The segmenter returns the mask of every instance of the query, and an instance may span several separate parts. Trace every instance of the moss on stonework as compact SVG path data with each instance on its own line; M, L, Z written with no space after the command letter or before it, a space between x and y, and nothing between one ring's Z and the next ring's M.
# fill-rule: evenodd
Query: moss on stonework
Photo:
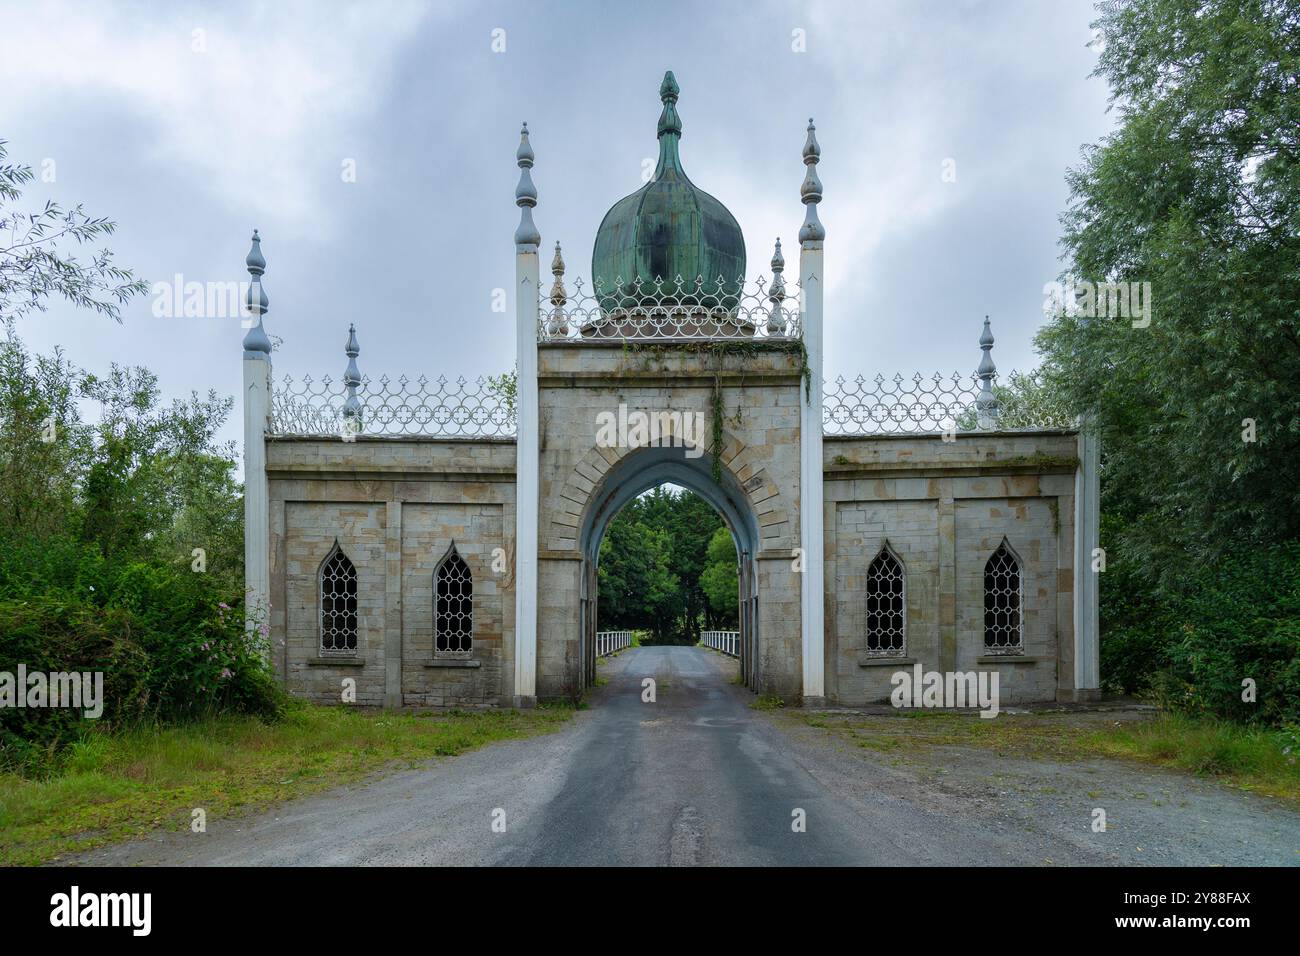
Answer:
M1003 459L1001 458L988 462L992 464L1019 467L1031 466L1044 469L1049 468L1069 468L1073 469L1079 467L1079 460L1077 456L1057 456L1037 453L1029 456L1015 456Z

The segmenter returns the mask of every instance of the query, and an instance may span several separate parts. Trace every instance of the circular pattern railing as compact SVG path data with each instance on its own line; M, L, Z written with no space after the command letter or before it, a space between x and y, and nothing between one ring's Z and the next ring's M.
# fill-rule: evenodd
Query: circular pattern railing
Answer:
M285 435L407 435L431 437L514 437L517 420L511 400L487 378L449 380L443 376L431 381L423 375L413 380L403 376L391 380L386 375L374 380L364 377L356 392L361 408L359 424L350 428L343 414L346 386L326 375L316 380L307 375L297 380L287 376L275 383L271 405L271 433Z
M572 280L572 293L561 284L539 294L539 342L582 342L604 339L647 341L688 338L764 340L792 340L801 337L798 284L792 287L760 277L752 283L724 281L684 280L679 277L672 281L617 280L613 292L587 286L580 278Z

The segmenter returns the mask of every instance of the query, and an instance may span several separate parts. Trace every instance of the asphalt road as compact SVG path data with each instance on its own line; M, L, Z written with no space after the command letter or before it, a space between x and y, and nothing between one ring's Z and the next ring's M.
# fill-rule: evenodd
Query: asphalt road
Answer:
M77 861L91 864L294 865L908 865L1183 863L1296 863L1300 815L1257 798L1212 788L1189 804L1150 808L1133 799L1131 833L1092 834L1088 826L1088 795L1025 799L1006 792L990 801L974 798L946 778L932 786L861 751L827 745L752 710L753 695L730 682L736 664L702 648L630 649L599 668L608 683L596 690L592 707L554 735L505 743L287 804L255 817L210 821L207 834L168 833L87 853ZM1169 777L1137 774L1122 786L1156 788ZM1198 826L1206 814L1232 822L1228 832ZM644 677L656 679L656 702L642 701ZM1053 769L1032 764L1027 773L1051 777ZM1184 794L1197 790L1174 777Z

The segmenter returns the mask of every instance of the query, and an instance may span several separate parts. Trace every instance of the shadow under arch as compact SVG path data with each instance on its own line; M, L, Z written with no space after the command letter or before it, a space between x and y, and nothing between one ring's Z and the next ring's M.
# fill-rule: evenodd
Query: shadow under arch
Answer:
M600 546L610 522L629 501L647 490L665 483L677 484L699 495L720 514L736 545L739 569L740 653L741 674L747 686L755 687L753 667L757 637L757 581L754 560L761 544L757 516L738 480L724 465L719 481L711 473L712 457L706 454L691 458L684 447L648 446L632 451L609 469L591 493L579 527L578 545L582 555L581 606L583 670L588 687L595 681L595 640L597 613L597 571Z

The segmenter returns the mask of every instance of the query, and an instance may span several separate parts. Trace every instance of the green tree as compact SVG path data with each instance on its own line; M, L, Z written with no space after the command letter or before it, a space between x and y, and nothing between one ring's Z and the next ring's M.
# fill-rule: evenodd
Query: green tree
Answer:
M708 502L694 493L661 486L641 497L643 520L668 532L671 543L671 567L680 579L678 606L675 610L676 640L682 643L695 643L700 620L708 611L708 599L700 585L700 578L705 568L708 543L714 531L722 526L722 519Z
M104 378L72 367L57 350L52 356L32 356L10 326L0 348L0 542L70 536L99 550L104 557L190 564L193 550L201 547L208 557L207 571L243 588L242 491L235 479L235 451L232 443L218 443L215 437L231 412L233 400L212 394L163 403L153 373L112 365ZM82 412L98 405L97 419L87 422Z
M1125 518L1118 543L1153 576L1177 577L1188 560L1203 560L1245 542L1259 544L1294 539L1300 531L1300 482L1284 480L1300 458L1300 93L1300 8L1295 3L1257 0L1126 0L1101 4L1097 26L1103 45L1096 73L1109 81L1122 123L1105 141L1086 149L1082 165L1068 174L1072 203L1062 219L1069 274L1095 282L1150 282L1152 311L1148 328L1134 328L1131 321L1060 314L1037 337L1049 384L1073 410L1095 409L1105 460L1104 506Z
M710 537L723 526L722 519L705 500L690 492L662 485L629 502L611 522L602 545L598 570L600 626L652 630L656 642L695 643L701 623L712 623L717 619L701 582L707 563ZM734 588L731 601L734 617L736 600Z
M1108 80L1120 121L1114 133L1085 150L1081 164L1068 173L1071 201L1063 216L1066 277L1092 282L1150 283L1150 325L1062 310L1038 334L1044 384L1070 412L1093 410L1102 448L1102 541L1108 565L1100 580L1103 678L1120 690L1162 689L1179 705L1243 719L1293 719L1297 674L1283 662L1295 659L1297 552L1292 543L1300 536L1300 483L1293 479L1300 454L1300 49L1300 7L1292 0L1113 0L1100 4L1096 26L1101 48L1096 74ZM1268 673L1273 702L1250 709L1240 702L1242 677Z
M487 376L487 385L488 391L497 396L504 404L508 413L513 416L516 412L517 406L518 378L517 368L496 376L491 375Z
M234 448L215 440L233 405L213 393L163 404L153 373L113 365L102 379L74 367L57 349L52 356L31 356L16 333L17 317L45 309L51 294L120 321L120 306L147 287L102 250L86 261L60 252L60 241L86 243L112 233L115 224L48 203L40 213L24 214L7 210L33 176L27 167L0 164L0 373L0 671L11 673L22 663L34 671L96 671L104 673L104 712L100 721L84 721L78 712L61 708L0 708L0 769L42 774L56 767L68 744L91 732L146 720L176 721L231 710L274 717L284 701L269 664L265 625L249 630L244 609L241 489L234 479ZM203 565L192 559L196 547L206 552Z
M670 540L666 530L653 528L640 520L619 520L620 516L611 523L601 544L598 572L598 595L601 626L607 629L650 629L660 642L670 635L678 601L679 578L671 569Z
M60 356L31 356L10 326L0 345L0 656L0 671L12 673L21 662L34 671L103 671L106 695L104 719L88 723L64 708L0 709L0 768L36 773L48 771L68 745L96 726L110 728L143 720L181 720L228 710L275 716L282 698L268 662L264 628L247 631L243 602L242 507L232 448L214 441L232 403L212 395L164 404L150 372L113 366L102 380L77 369ZM192 561L195 547L205 551L204 567Z
M5 207L21 199L22 187L34 179L30 166L3 163L7 156L6 143L0 139L0 319L9 321L35 310L45 311L49 296L56 293L79 307L87 308L120 322L120 307L134 296L147 292L148 284L135 278L132 272L114 265L111 251L103 248L86 260L60 252L60 242L71 241L80 246L112 234L117 225L108 219L88 217L80 204L68 211L49 200L39 212L21 212Z
M738 621L739 582L736 547L730 532L725 527L717 529L709 540L707 550L707 562L700 578L701 587L707 597L711 619L709 623L716 627L735 626Z
M37 537L46 537L64 527L77 506L80 484L91 453L89 432L80 425L78 373L57 349L52 356L31 357L10 326L0 344L0 541L19 531Z
M84 374L79 384L80 394L100 406L99 422L93 427L95 455L88 467L84 488L83 539L97 544L106 557L118 553L160 560L181 559L188 563L191 550L198 546L213 555L221 569L242 574L242 547L233 547L242 533L239 488L234 480L235 450L232 443L218 445L214 437L231 413L234 400L213 393L162 404L155 375L143 368L127 369L114 364L105 378ZM237 550L241 556L236 562L231 553Z

